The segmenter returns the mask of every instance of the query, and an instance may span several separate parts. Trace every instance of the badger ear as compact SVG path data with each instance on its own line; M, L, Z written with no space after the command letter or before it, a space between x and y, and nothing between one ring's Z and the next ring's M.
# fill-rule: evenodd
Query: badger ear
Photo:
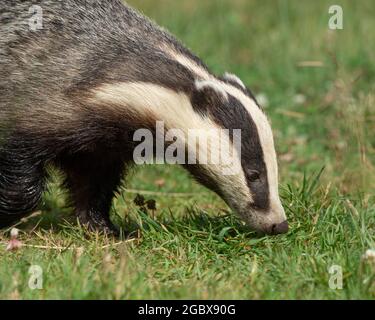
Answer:
M233 74L226 72L223 77L223 79L233 83L235 83L240 86L244 89L246 89L246 87L245 85L239 77Z
M212 80L196 80L194 86L195 86L195 90L193 91L196 91L201 94L204 94L208 96L215 96L226 101L229 99L228 94L223 86L218 82L216 82Z

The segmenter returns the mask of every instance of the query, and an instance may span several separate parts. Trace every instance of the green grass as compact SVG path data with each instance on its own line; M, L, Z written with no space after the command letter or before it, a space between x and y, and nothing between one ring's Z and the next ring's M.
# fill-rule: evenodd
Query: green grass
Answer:
M375 249L375 40L373 35L375 7L373 1L334 1L344 7L344 30L328 31L328 11L331 1L278 1L218 0L214 1L134 0L129 2L175 33L218 74L228 71L238 74L255 93L267 96L269 103L266 110L273 124L281 171L281 193L291 226L290 234L260 238L247 231L217 196L192 181L182 169L169 166L142 167L131 176L127 187L132 190L156 192L143 196L157 201L157 211L145 213L133 203L136 193L122 191L114 202L113 217L137 238L133 241L121 243L87 232L68 219L71 209L66 207L64 194L53 180L50 192L45 195L42 208L43 215L22 226L21 240L29 246L14 252L6 252L3 244L0 248L0 298L43 299L281 299L375 299L375 265L361 259L367 249ZM40 265L43 269L43 290L29 290L30 265ZM334 265L341 266L343 273L343 290L332 290L329 286L329 268ZM321 61L322 67L301 67L300 62ZM4 233L0 235L1 244L6 243L9 235ZM306 99L301 104L295 96L302 96Z

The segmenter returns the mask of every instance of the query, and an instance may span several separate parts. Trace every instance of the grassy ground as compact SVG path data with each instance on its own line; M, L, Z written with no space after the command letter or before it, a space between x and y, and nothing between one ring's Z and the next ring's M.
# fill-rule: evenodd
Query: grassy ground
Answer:
M53 181L41 207L43 214L22 227L21 240L28 245L16 252L6 252L3 244L0 248L0 298L42 299L46 298L101 299L133 299L140 298L163 299L195 298L200 299L375 299L375 266L361 258L367 249L375 249L375 135L375 43L373 33L375 26L375 5L373 1L333 1L344 8L344 30L328 31L330 1L212 0L208 1L132 0L132 4L172 31L207 62L216 73L230 71L239 75L264 102L273 124L280 164L282 196L292 229L288 235L259 238L244 229L218 197L191 181L185 172L178 168L158 166L140 168L129 181L128 192L124 189L113 204L113 216L137 236L136 240L120 244L94 234L86 234L82 228L64 220L71 210L65 206L64 194ZM39 265L43 270L43 290L31 290L28 286L30 265ZM329 268L334 265L341 266L343 273L343 290L331 290ZM158 210L145 213L133 203L136 193L143 194L146 200L156 200ZM9 234L3 232L0 236L1 243L6 243Z

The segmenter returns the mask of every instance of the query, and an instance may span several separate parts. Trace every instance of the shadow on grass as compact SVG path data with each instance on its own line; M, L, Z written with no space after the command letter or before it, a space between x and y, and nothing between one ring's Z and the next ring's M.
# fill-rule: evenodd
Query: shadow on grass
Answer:
M133 237L142 234L152 233L156 232L161 233L167 233L184 237L211 237L221 241L226 237L235 237L239 235L253 238L259 237L256 233L252 232L233 215L227 215L213 216L201 210L188 208L186 214L177 218L171 213L167 216L154 218L149 211L143 208L135 211L128 215L123 220L119 217L115 217L116 224L119 225L124 235L128 237Z

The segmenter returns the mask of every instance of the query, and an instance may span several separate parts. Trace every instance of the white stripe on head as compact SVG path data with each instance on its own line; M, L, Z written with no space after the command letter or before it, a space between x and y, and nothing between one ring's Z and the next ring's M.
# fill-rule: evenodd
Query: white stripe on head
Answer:
M251 117L257 128L260 141L267 170L267 175L269 188L271 211L278 212L280 211L281 203L279 198L278 183L278 168L274 142L272 130L269 121L264 113L257 105L253 99L249 97L240 90L231 85L223 83L223 85L228 93L238 99L245 108ZM286 219L284 214L283 220L280 220L280 223Z
M225 73L224 75L224 79L235 82L240 85L243 89L246 89L246 86L245 85L239 77L233 74L229 73Z
M185 55L177 52L177 51L170 47L166 45L162 45L161 48L165 53L195 74L198 77L202 79L210 79L214 78L208 71L193 60Z

